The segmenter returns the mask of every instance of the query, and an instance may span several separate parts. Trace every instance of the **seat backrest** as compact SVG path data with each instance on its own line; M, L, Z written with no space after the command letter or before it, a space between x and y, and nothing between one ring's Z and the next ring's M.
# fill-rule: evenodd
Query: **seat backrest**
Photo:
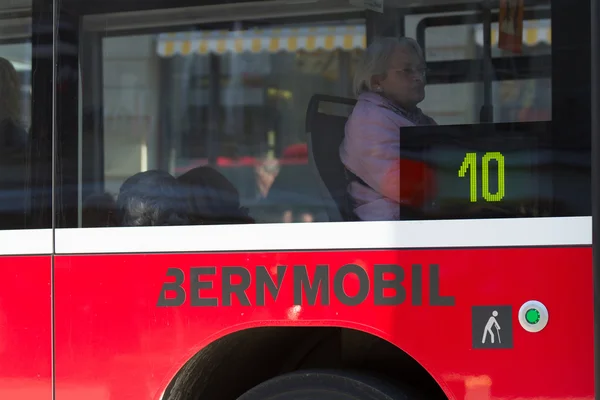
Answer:
M339 149L344 138L345 128L347 117L343 116L327 114L320 111L319 107L321 103L331 103L348 106L354 106L357 101L353 99L316 94L312 97L307 110L306 121L306 130L309 136L309 145L310 159L314 164L329 195L336 204L339 212L338 216L330 215L330 220L338 220L351 221L356 220L347 191L348 182L344 166L340 160Z

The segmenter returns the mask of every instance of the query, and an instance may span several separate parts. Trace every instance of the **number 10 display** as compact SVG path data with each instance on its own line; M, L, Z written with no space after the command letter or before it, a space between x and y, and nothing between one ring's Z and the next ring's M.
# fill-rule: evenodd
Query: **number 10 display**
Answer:
M482 159L482 197L488 202L498 202L502 200L505 194L504 157L501 152L487 152ZM458 176L462 178L466 176L468 169L470 172L469 176L470 182L470 202L477 202L477 178L478 174L477 167L477 153L467 153L458 172ZM498 164L498 189L496 193L492 194L489 189L489 162L494 159Z

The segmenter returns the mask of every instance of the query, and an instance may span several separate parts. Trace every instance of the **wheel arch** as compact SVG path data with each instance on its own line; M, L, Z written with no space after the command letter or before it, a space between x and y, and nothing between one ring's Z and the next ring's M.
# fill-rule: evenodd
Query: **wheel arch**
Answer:
M355 327L327 326L261 326L246 328L224 333L196 351L173 376L161 396L161 400L194 400L198 399L233 400L257 384L284 373L309 368L328 368L360 370L378 374L392 381L426 391L427 398L444 400L448 398L440 384L422 364L378 332L369 332Z

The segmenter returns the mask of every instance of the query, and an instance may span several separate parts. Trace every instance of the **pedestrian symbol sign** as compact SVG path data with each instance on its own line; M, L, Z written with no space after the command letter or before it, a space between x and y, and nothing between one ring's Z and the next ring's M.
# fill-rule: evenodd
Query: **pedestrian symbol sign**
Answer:
M500 334L500 330L501 328L496 319L498 312L494 310L485 327L482 341L482 345L486 343L486 339L489 335L492 345L495 343L495 334L492 328L496 328L497 339L499 343L501 343Z
M497 306L472 306L472 347L475 349L507 349L513 347L512 310L512 306L504 305Z

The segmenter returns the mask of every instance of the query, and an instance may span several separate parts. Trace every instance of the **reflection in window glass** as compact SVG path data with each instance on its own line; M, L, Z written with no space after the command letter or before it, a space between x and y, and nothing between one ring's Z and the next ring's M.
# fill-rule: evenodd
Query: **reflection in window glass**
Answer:
M484 59L484 26L481 22L483 13L473 10L467 10L459 12L407 15L405 22L405 35L423 40L425 57L429 63L459 61L472 61ZM502 75L492 74L494 122L517 122L550 120L551 110L550 79L516 80L522 72L514 65L509 62L503 64L499 71ZM442 79L443 83L435 78L440 74L448 74L448 70L436 70L432 77L434 82L427 87L427 97L420 106L440 124L445 125L480 122L480 110L483 105L483 86L477 76L481 71L473 65L463 68L463 76ZM549 77L550 67L546 60L540 62L535 56L551 55L551 22L549 18L549 7L538 7L527 10L523 24L523 45L521 54L513 54L498 47L499 39L498 9L491 9L492 22L490 31L491 41L491 57L495 59L506 59L514 56L527 57L528 69L538 71L542 70ZM453 98L452 102L444 101L444 99ZM513 75L512 79L507 79L506 75Z
M84 181L93 180L99 194L81 199L83 226L123 225L123 213L136 211L140 218L130 215L127 224L180 224L314 222L365 219L356 214L361 202L374 204L374 219L430 218L455 217L569 215L585 213L584 205L568 200L559 210L557 197L571 190L571 183L587 180L585 168L573 167L573 179L557 180L556 165L543 164L557 158L585 160L585 143L573 153L561 142L548 143L564 126L565 120L552 108L570 101L566 80L556 78L566 73L564 50L573 46L555 35L556 47L552 49L550 0L525 7L520 50L511 52L500 45L499 29L511 24L499 21L499 10L431 1L431 7L405 7L404 2L390 1L384 13L371 13L365 21L361 12L328 18L298 17L266 20L224 21L217 24L178 25L145 29L137 35L133 27L125 37L104 31L98 23L91 42L81 47L86 54L81 73L94 89L83 92L84 109L102 109L100 113L84 111L84 131L95 138L83 147L85 171ZM417 40L423 48L425 60L408 58L385 70L386 75L369 70L372 93L386 76L423 77L426 83L424 100L420 85L418 106L430 119L416 113L412 104L408 116L429 126L417 132L405 121L389 127L389 140L378 144L369 130L356 150L354 164L340 161L340 144L349 137L344 129L348 112L340 109L354 107L353 78L365 53L367 25L376 37L404 34ZM508 151L525 152L506 161L519 175L505 182L512 202L507 209L488 211L488 204L459 204L460 210L446 208L465 200L457 193L439 188L463 189L456 181L439 181L447 174L455 180L463 158L451 160L446 148L427 149L445 142L477 147L472 140L484 147L503 142ZM99 224L85 221L86 210L116 209L114 221L105 216ZM496 199L493 191L484 195L482 171L476 171L470 196ZM372 165L392 161L391 169L376 168L369 174L357 167L375 154L379 157ZM157 221L144 221L145 205L168 197L155 207ZM409 160L382 150L387 146L397 152L397 131L402 129L400 148ZM502 182L486 180L485 191L501 190ZM85 123L91 114L103 116L102 123ZM382 214L376 204L391 203L391 212ZM339 96L335 99L320 97L319 107L312 107L316 95ZM499 168L500 162L486 159L486 168ZM554 146L549 154L536 152L545 145ZM492 43L485 43L484 34L488 27ZM432 143L416 143L432 134ZM351 196L349 186L363 185ZM577 140L588 136L581 130ZM414 157L427 157L413 164ZM365 189L362 201L357 192ZM390 182L388 193L381 189ZM162 170L166 175L147 171Z
M30 125L31 85L30 79L31 75L31 45L29 42L19 43L0 44L0 56L11 64L16 74L16 84L19 90L15 92L11 101L19 106L14 108L6 106L3 106L5 113L12 109L14 114L9 116L11 120L15 121L23 128L28 130ZM4 74L13 74L4 70ZM3 119L10 115L4 114ZM14 101L16 96L18 102Z
M239 201L257 222L309 222L325 220L324 205L313 171L309 167L305 122L307 104L315 93L352 97L352 78L356 61L365 48L365 21L341 20L314 24L291 24L241 29L237 23L232 30L208 30L106 38L102 40L104 111L104 171L106 191L116 198L123 181L142 170L162 169L177 177L193 168L209 165L221 173L239 191Z
M23 13L23 9L14 10L8 5L0 5L0 11L7 11L6 15L0 24L0 165L0 229L21 229L27 227L28 215L31 215L29 196L32 192L28 192L28 177L36 174L27 174L34 160L27 155L28 146L32 144L31 123L32 86L31 82L32 72L31 19Z

